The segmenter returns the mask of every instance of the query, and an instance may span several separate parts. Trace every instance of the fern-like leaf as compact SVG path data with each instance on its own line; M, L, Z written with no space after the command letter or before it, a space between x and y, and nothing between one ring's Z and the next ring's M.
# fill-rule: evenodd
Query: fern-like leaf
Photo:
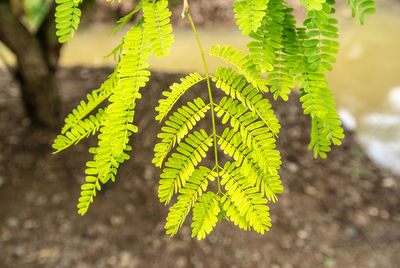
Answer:
M321 10L323 5L326 1L327 0L300 0L301 3L304 4L305 8L310 11L311 10Z
M117 78L115 72L109 76L109 77L101 86L99 89L94 90L89 94L87 96L87 102L83 101L65 118L65 122L60 135L58 135L53 144L53 148L58 152L67 148L74 144L76 144L82 139L98 131L104 115L104 109L99 109L95 115L92 115L85 119L87 115L106 99L110 96L117 82Z
M97 169L97 165L95 161L88 161L86 164L87 167L85 171L86 176L85 179L86 183L81 186L81 195L79 199L78 208L78 214L83 215L86 213L91 203L93 203L95 197L97 192L101 190L100 182L97 176L98 172ZM96 159L97 148L92 148L88 151L93 154Z
M78 213L82 215L86 212L95 194L95 189L100 190L100 182L104 184L110 180L114 181L117 170L120 164L130 158L126 152L132 149L128 144L130 135L137 131L137 127L133 125L134 111L137 99L141 97L139 93L139 89L145 86L151 72L144 70L148 67L147 60L150 56L150 50L147 46L143 31L138 27L133 27L126 35L124 39L124 49L122 58L117 68L117 75L118 81L117 86L113 89L112 94L109 100L111 103L107 108L100 129L98 148L91 150L94 154L94 161L90 161L90 168L86 169L86 181L95 186L90 190L82 190L80 200L78 206L79 210Z
M164 99L159 99L159 106L155 110L159 112L155 119L161 122L169 112L175 104L186 91L194 85L204 80L204 78L200 74L196 73L192 73L186 77L181 79L181 84L175 83L170 87L170 91L164 91L162 95L168 98Z
M268 3L268 7L266 10L266 14L261 22L261 25L257 31L253 32L249 35L253 40L247 44L250 54L250 56L253 62L260 70L260 72L272 71L282 42L282 35L283 27L281 23L284 17L283 7L284 9L283 0L270 0Z
M139 27L132 27L124 39L124 49L123 56L120 63L117 68L118 84L109 100L111 103L106 110L104 123L100 130L98 152L103 155L97 159L99 167L99 175L102 179L103 183L114 178L115 169L119 166L118 162L124 161L121 156L126 148L129 138L132 133L137 131L137 127L132 124L133 120L136 100L141 97L139 89L145 85L149 78L150 72L145 70L148 66L147 61L150 55L143 32Z
M311 116L311 139L309 148L314 150L314 156L325 158L333 145L339 145L344 136L332 93L329 89L325 73L331 69L339 46L337 20L333 18L335 0L300 0L307 10L307 17L304 21L304 27L298 27L292 12L284 0L238 0L233 4L237 24L243 35L248 35L253 40L247 44L249 54L230 46L212 45L209 55L219 58L235 68L218 67L215 76L208 74L205 61L206 78L194 72L163 92L164 99L159 100L156 119L160 121L169 116L157 137L162 140L154 147L153 163L159 167L163 166L158 193L159 200L167 205L176 193L178 198L170 209L165 226L166 233L171 236L175 235L193 208L192 236L202 240L212 231L217 222L226 219L245 230L254 230L263 235L271 226L268 202L276 202L283 188L278 172L282 163L280 153L276 148L280 126L268 99L264 98L263 93L271 92L274 99L288 100L292 88L297 84L300 90L300 101L305 114ZM137 12L143 9L143 15L129 31L120 43L108 56L113 55L118 63L114 72L99 89L95 90L68 115L61 133L55 140L53 148L58 152L99 131L97 147L88 149L94 158L86 163L85 182L82 186L78 206L78 213L84 216L103 184L114 181L120 165L130 157L129 139L138 129L134 124L136 101L141 98L140 90L149 81L148 58L153 54L159 58L169 55L174 40L167 0L138 0L134 10L119 20L115 33L132 20ZM55 0L57 35L61 43L69 41L78 27L81 14L79 7L83 0ZM169 114L175 105L189 88L207 79L208 103L199 98L192 99ZM358 15L360 23L364 23L365 15L375 13L375 0L347 0L352 8L352 17ZM207 133L204 129L194 130L196 126L211 109L212 133ZM214 101L210 79L227 95L218 102ZM214 150L214 166L207 161L207 167L200 165L212 145ZM215 181L219 182L214 193L208 189L208 183ZM99 108L100 104L108 98L109 105L105 108ZM232 159L227 162L220 156L221 152ZM188 15L193 31L198 38L192 19ZM186 0L183 15L188 11ZM202 46L198 41L204 59ZM217 126L216 120L223 124Z
M65 118L65 123L62 129L61 133L64 134L71 128L77 124L84 118L94 109L106 99L111 95L112 91L116 85L117 79L116 73L112 73L108 78L101 86L100 88L93 91L86 96L87 101L81 101L79 105Z
M220 198L213 192L207 192L202 195L194 205L193 210L192 237L196 237L200 240L205 238L207 234L209 234L213 229L218 221L218 215L220 211L218 199Z
M160 201L168 204L173 194L178 192L181 187L185 185L187 179L191 176L194 171L196 166L201 162L202 158L206 157L206 153L212 144L212 137L207 134L203 129L200 130L188 135L184 142L181 142L177 148L178 153L174 153L169 157L162 174L160 175L161 179L158 194Z
M139 89L145 85L149 78L150 72L145 70L148 66L147 61L150 55L149 50L146 46L146 40L142 30L138 27L132 27L124 39L124 49L123 56L120 63L117 68L118 84L109 100L111 103L108 107L105 116L105 120L99 136L99 145L98 152L103 155L97 159L99 166L99 174L102 178L103 183L107 181L110 177L113 179L114 168L117 168L118 162L122 161L121 156L126 148L129 138L132 133L137 131L137 127L132 124L133 121L136 99L140 98Z
M260 166L265 174L277 175L277 170L279 170L281 164L279 151L275 150L275 139L263 121L258 121L259 117L251 112L247 112L247 108L231 98L224 97L215 108L218 117L222 117L222 123L224 124L229 121L234 131L239 133L241 137L241 142L247 145L253 152L253 156Z
M241 215L238 206L232 201L231 197L232 196L227 193L225 193L225 194L221 199L220 203L222 204L222 209L225 213L227 219L228 219L232 222L237 226L245 231L250 230L249 223L250 222L246 221L246 217Z
M114 33L116 33L120 30L129 22L130 22L135 14L142 9L143 5L149 1L147 0L140 0L140 1L136 6L134 10L129 13L118 20L117 23L118 24L113 30Z
M268 71L267 79L270 85L270 90L275 100L279 97L286 101L292 89L295 85L293 80L292 67L295 60L292 56L299 52L296 31L296 22L293 15L289 14L294 10L287 7L286 3L282 0L270 0L262 24L256 32L252 32L250 36L253 40L247 44L250 53L250 57L261 73Z
M324 4L324 8L320 11L312 11L308 13L308 17L304 22L307 28L306 39L303 40L302 46L304 51L304 55L307 59L308 68L313 71L317 70L320 66L326 70L332 70L332 64L336 61L333 55L338 53L339 44L335 39L339 38L337 25L337 20L333 18L330 18L330 14L335 11L327 4Z
M242 1L237 1L233 3L234 7L235 17L237 20L237 24L243 35L247 35L252 32L255 32L261 25L261 21L265 15L265 11L269 0L246 0Z
M154 150L155 154L154 157L153 162L156 166L161 167L163 162L165 158L174 146L182 140L187 134L189 130L193 129L193 128L201 118L204 118L206 112L210 109L210 105L206 105L201 98L197 98L192 102L188 102L187 106L183 106L176 111L173 115L171 115L165 123L165 127L161 128L162 132L157 135L158 139L159 138L163 140L155 146Z
M277 200L276 194L282 193L283 189L278 174L265 173L262 167L264 165L256 159L260 158L254 150L242 142L242 138L240 134L232 129L226 128L221 137L219 137L218 143L225 154L226 154L234 158L234 165L238 167L241 174L246 177L249 182L258 187L259 191L271 201L276 202ZM281 159L272 159L273 162L277 162L278 165Z
M92 115L85 119L79 121L75 124L67 131L62 135L58 135L54 142L53 147L56 151L55 154L77 143L84 138L88 137L90 134L94 135L96 131L98 131L103 119L104 114L104 110L100 108L96 115Z
M232 65L236 68L238 72L244 76L248 82L252 84L254 87L263 92L267 92L268 88L267 86L268 82L262 78L259 70L257 64L256 66L249 55L243 56L243 51L237 49L230 46L226 46L212 45L209 55L217 57Z
M279 97L285 101L287 101L292 88L295 86L292 71L293 60L292 55L296 55L299 51L296 33L296 22L293 15L291 13L294 9L287 8L286 4L281 0L273 0L274 6L279 13L279 17L271 22L276 24L275 28L279 30L280 38L276 37L276 43L280 45L275 51L276 58L273 70L267 75L271 85L270 90L275 100Z
M328 87L325 72L332 69L331 63L335 61L335 58L332 54L338 53L338 42L332 39L338 38L336 23L337 25L337 20L329 17L335 11L329 5L335 2L330 0L323 4L323 8L318 11L313 10L308 13L308 17L304 23L307 27L307 30L299 30L298 34L303 55L303 59L299 64L296 72L300 73L296 80L302 93L300 100L303 104L304 114L310 114L312 121L311 141L309 147L314 149L314 157L319 156L326 159L326 153L331 150L331 145L341 145L340 139L344 138L343 130L338 119L339 117L336 111L335 104L332 93Z
M252 184L248 182L247 178L240 173L238 168L229 162L227 162L219 174L222 178L221 185L224 185L226 191L230 198L231 202L235 204L239 212L239 216L244 217L246 221L255 231L262 234L266 231L268 231L271 224L271 220L269 216L269 207L266 205L268 201L264 198L263 198L261 193L258 193L258 189L252 186Z
M151 46L152 51L159 59L163 56L168 56L170 52L171 47L174 42L174 36L170 33L172 33L172 26L170 20L171 13L168 8L168 0L160 0L155 2L154 1L144 2L143 9L144 23L143 25L146 36L149 38L149 42Z
M375 0L347 0L348 4L351 5L352 11L352 17L356 17L356 13L360 21L360 24L363 25L365 21L365 15L371 14L375 14L376 12L375 4Z
M264 98L263 97L254 86L247 84L245 79L230 68L218 67L213 80L217 88L219 88L227 95L238 100L245 106L249 108L252 112L256 113L259 117L268 127L271 132L276 136L279 135L280 125L271 107L272 107L268 99Z
M179 191L178 200L170 209L165 227L167 234L171 236L175 235L180 227L181 227L185 219L193 205L202 194L207 189L209 181L214 181L217 175L215 171L211 170L203 166L199 166L201 167L196 168L192 175L188 179L186 183Z
M79 8L79 6L83 0L56 0L57 8L56 6L55 19L57 31L56 34L58 37L58 42L63 43L69 41L73 36L76 29L77 31L80 21L81 11Z

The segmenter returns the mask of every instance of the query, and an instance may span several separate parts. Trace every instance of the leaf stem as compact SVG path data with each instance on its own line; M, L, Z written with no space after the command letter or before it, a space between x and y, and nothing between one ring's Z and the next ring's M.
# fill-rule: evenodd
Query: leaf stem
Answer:
M217 139L215 119L214 104L211 90L210 81L210 77L205 57L205 54L200 41L199 37L188 9L186 9L187 16L189 20L197 41L200 51L205 71L206 74L207 86L209 94L210 103L211 109L212 122L214 141L215 164L216 170L217 168L218 180L218 193L216 194L220 195L222 192L221 193L220 179L218 167L219 167L218 158L217 143Z

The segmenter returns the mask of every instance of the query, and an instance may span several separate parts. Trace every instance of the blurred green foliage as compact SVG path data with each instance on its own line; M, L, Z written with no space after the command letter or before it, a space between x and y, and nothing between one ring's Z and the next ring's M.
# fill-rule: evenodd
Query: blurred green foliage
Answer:
M45 0L24 0L23 3L23 8L25 16L28 21L32 26L36 28L37 27L42 23L49 10L50 6L49 2Z

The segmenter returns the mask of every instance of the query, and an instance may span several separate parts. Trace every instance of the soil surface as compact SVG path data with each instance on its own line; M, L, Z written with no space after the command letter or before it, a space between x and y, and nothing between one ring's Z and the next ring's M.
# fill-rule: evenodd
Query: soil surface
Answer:
M82 217L77 214L76 204L84 177L85 162L89 159L88 148L97 142L94 138L82 141L76 146L56 155L52 154L51 144L57 133L31 126L21 108L17 86L4 69L0 73L0 267L11 267L221 267L399 267L400 257L400 178L378 167L367 158L351 133L347 132L343 145L334 149L325 160L314 160L307 146L309 139L309 119L302 114L297 95L293 93L287 103L273 102L282 126L278 147L282 154L283 165L280 173L285 189L278 202L271 205L273 227L264 235L242 231L229 222L221 222L205 240L200 241L190 238L190 216L174 239L165 235L163 226L169 209L158 202L157 191L160 170L151 164L152 151L160 125L154 121L156 100L171 82L179 81L179 76L161 73L154 73L148 86L142 90L143 98L138 104L135 120L140 132L134 137L132 158L120 168L116 183L109 184L97 197L86 215ZM58 74L61 87L64 116L76 105L90 89L97 88L111 71L110 69L91 69L78 67L70 69L61 69ZM188 100L197 95L207 97L204 84L185 96Z

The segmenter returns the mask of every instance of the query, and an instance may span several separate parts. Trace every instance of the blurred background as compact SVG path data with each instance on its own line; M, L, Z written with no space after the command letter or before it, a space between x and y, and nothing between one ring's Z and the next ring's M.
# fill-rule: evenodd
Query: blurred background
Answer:
M157 201L157 183L160 171L151 164L152 152L160 126L153 120L156 97L185 74L195 71L203 73L201 60L195 40L187 21L180 18L181 0L171 1L176 40L169 57L151 60L152 79L143 94L135 120L140 132L134 139L133 158L122 166L116 183L105 187L84 217L77 216L76 203L84 177L84 163L89 159L88 148L97 142L92 138L56 155L52 154L51 144L58 132L61 121L89 91L99 87L115 65L113 57L104 58L118 45L129 26L114 34L115 20L131 11L137 2L128 0L112 3L101 0L84 1L82 22L72 41L62 46L55 41L52 4L47 0L0 1L0 249L0 267L398 267L400 258L400 1L384 0L377 2L377 14L367 16L363 26L355 19L345 1L338 1L335 16L339 19L340 49L334 68L328 75L329 86L333 91L341 118L346 128L346 137L343 146L334 149L326 160L313 160L311 152L306 149L309 139L309 121L302 113L295 91L287 103L273 102L282 126L279 144L283 160L281 175L285 190L277 204L271 204L272 229L264 236L240 230L227 222L219 223L206 240L198 241L190 238L190 217L175 238L165 236L163 228L168 209ZM245 50L248 39L237 30L232 10L233 0L191 0L191 12L206 51L214 44L230 44ZM288 1L295 9L296 17L301 21L305 14L298 1ZM221 62L208 57L212 72ZM204 95L204 87L200 86L190 94Z

